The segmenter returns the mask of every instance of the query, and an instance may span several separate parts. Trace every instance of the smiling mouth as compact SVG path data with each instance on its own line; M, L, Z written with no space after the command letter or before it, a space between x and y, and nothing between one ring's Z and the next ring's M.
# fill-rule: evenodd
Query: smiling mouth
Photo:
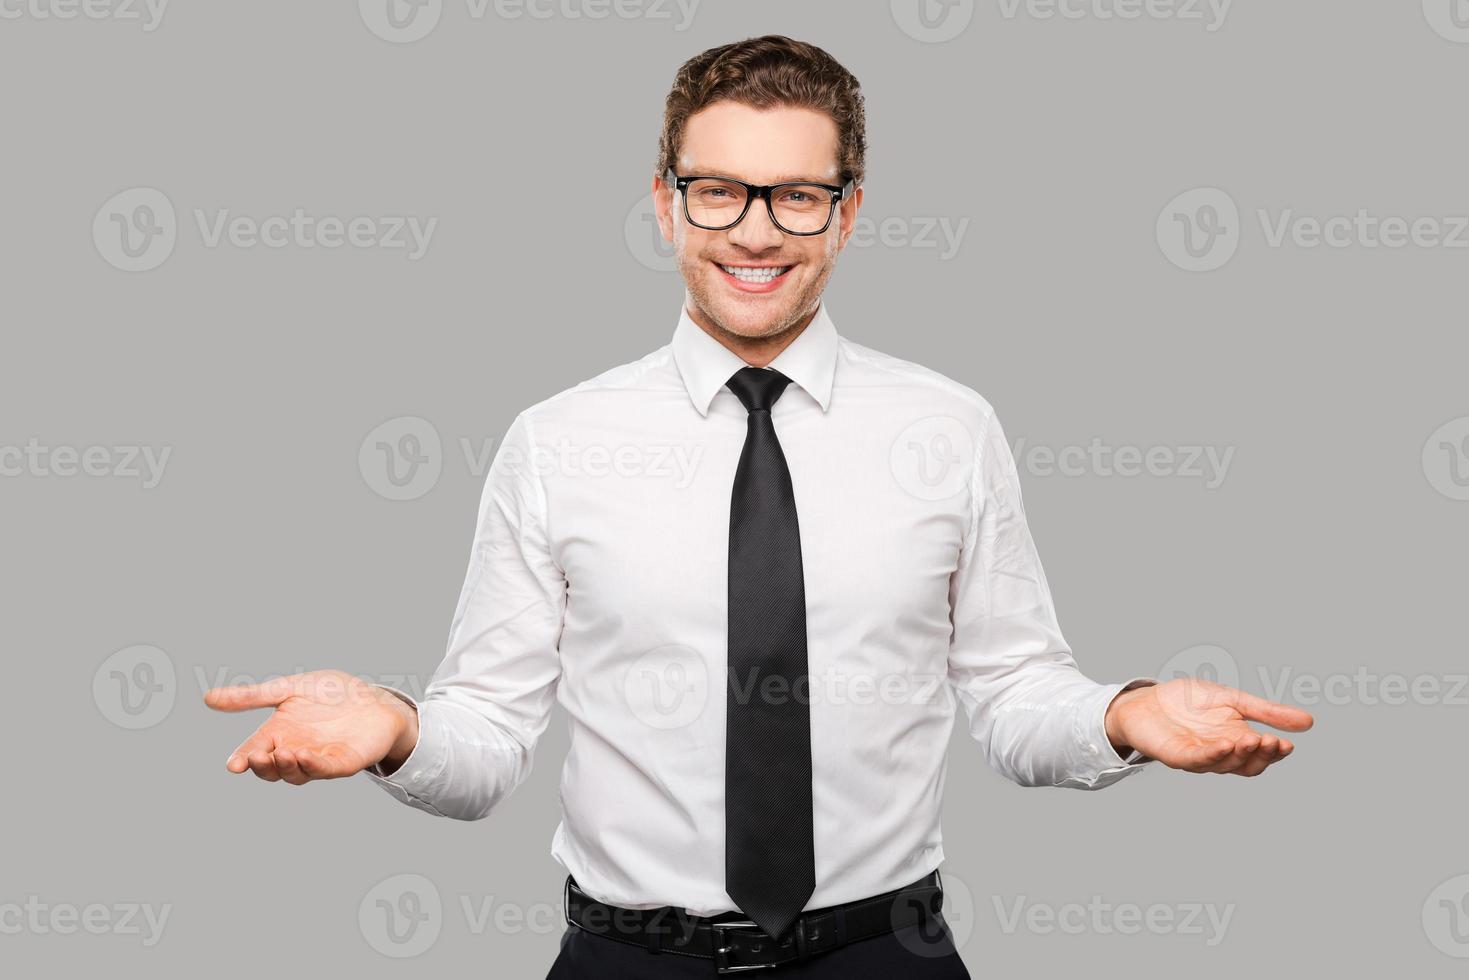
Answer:
M729 265L715 262L716 266L730 278L743 285L761 286L773 284L782 279L794 265L772 266L743 266Z

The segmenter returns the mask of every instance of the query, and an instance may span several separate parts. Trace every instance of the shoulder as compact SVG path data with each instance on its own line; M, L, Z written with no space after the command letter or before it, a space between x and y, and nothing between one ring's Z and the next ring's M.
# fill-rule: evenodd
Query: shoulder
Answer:
M681 384L672 355L671 345L665 345L639 358L614 366L530 405L520 412L516 421L532 427L597 418L601 414L615 409L618 396L623 393L677 388Z
M948 415L963 421L977 440L989 429L995 417L994 407L983 395L972 387L927 366L883 352L842 337L839 346L839 372L852 384L886 386L903 389L913 401L935 415Z

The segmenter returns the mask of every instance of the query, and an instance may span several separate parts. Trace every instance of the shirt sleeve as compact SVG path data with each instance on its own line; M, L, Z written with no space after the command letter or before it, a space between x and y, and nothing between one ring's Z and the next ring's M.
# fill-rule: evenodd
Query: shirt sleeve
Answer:
M1152 678L1134 678L1125 684L1099 684L1081 673L1060 630L1049 589L1025 516L1016 466L998 419L991 411L977 440L970 483L970 526L950 582L951 638L947 675L968 715L970 731L994 769L1020 785L1099 789L1133 773L1151 761L1134 750L1124 761L1105 736L1104 719L1109 702L1122 690L1154 683Z
M434 815L466 820L483 819L531 773L533 749L548 722L560 674L559 648L567 583L550 550L544 487L535 472L534 435L524 412L514 420L496 452L484 483L467 572L450 628L446 654L417 703L419 732L417 744L402 765L389 776L376 764L363 772L399 801ZM413 698L393 688L385 688L412 704Z

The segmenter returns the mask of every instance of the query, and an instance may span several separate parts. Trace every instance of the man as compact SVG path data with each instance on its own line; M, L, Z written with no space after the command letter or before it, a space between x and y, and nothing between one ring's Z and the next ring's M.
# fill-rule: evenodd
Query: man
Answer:
M939 818L949 733L958 701L992 767L1021 784L1101 789L1154 760L1181 770L1255 775L1293 751L1290 740L1250 728L1252 719L1291 732L1310 727L1310 714L1198 679L1098 684L1081 674L1062 635L1025 517L1013 458L991 405L962 383L841 338L821 297L863 202L865 123L858 82L823 50L774 35L713 48L682 66L669 96L653 188L658 221L688 287L672 343L524 410L512 423L487 476L468 570L444 659L421 701L331 670L207 692L206 702L222 711L274 706L274 714L228 758L228 770L295 784L365 772L399 800L435 815L483 819L524 779L554 700L569 713L572 739L562 778L563 817L551 850L567 869L568 930L550 977L698 977L765 967L782 977L968 977L942 921Z

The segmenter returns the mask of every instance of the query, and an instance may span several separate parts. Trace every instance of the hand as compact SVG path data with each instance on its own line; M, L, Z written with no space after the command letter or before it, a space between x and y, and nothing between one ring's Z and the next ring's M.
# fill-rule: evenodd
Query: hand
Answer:
M1108 707L1105 718L1106 735L1125 757L1128 746L1173 768L1194 772L1231 773L1251 777L1290 754L1294 747L1288 739L1252 729L1246 721L1257 721L1288 732L1306 731L1314 724L1310 712L1197 678L1182 678L1120 693Z
M323 670L283 677L260 684L212 688L204 694L205 703L216 710L235 711L266 707L276 709L266 721L232 753L225 765L230 772L241 773L250 768L260 779L300 785L312 780L347 777L387 758L395 769L408 756L419 737L416 710L389 692L340 670Z

